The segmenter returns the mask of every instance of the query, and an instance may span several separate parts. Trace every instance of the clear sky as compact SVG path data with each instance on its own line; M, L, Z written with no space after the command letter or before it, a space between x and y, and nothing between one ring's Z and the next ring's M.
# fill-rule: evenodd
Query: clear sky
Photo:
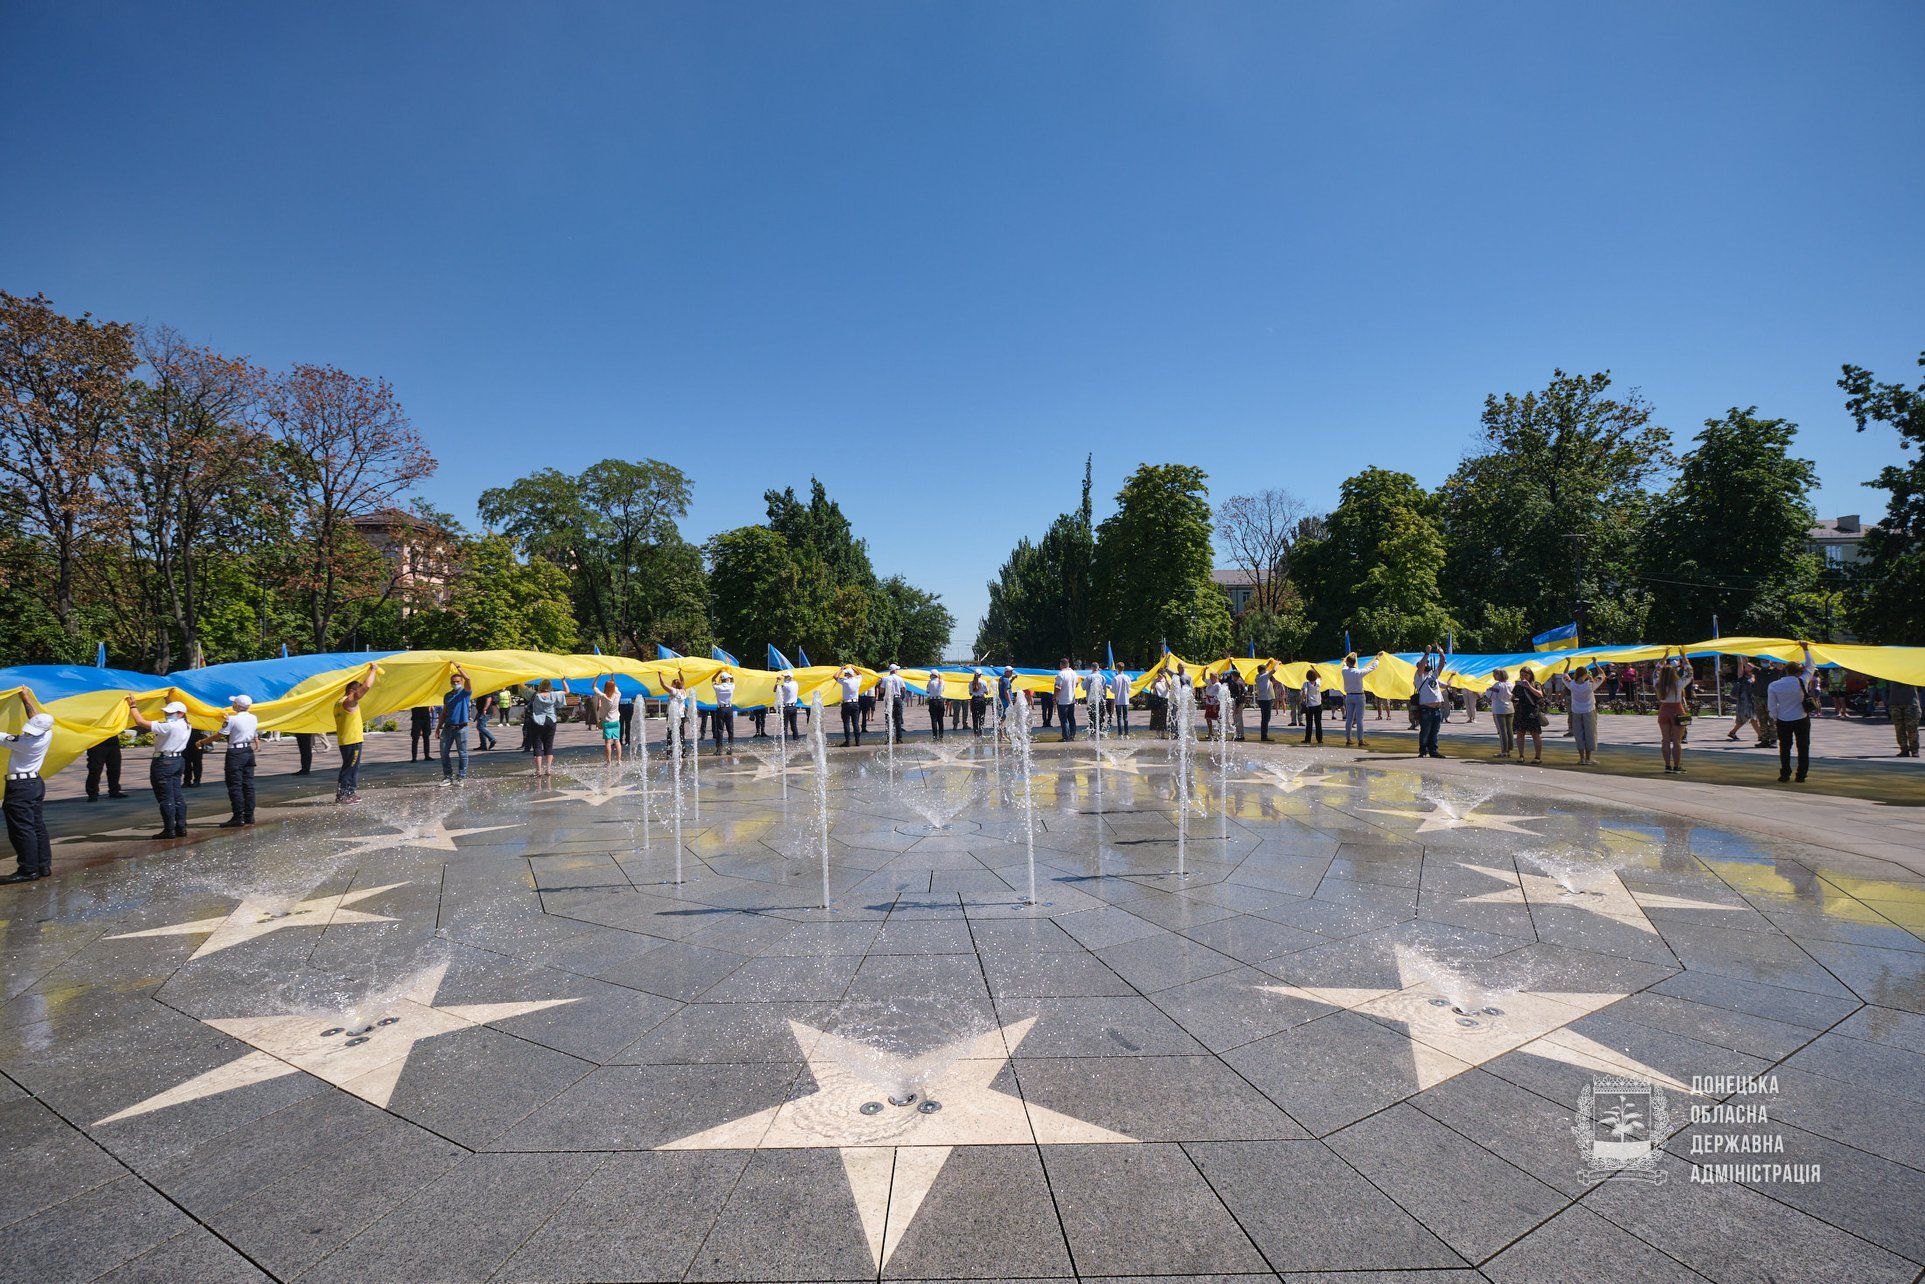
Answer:
M557 3L97 4L0 4L0 287L117 319L153 321L272 366L304 359L390 377L443 465L427 494L466 518L480 489L545 464L573 471L603 457L661 457L695 478L690 538L761 519L761 491L823 476L879 565L942 592L967 642L1007 548L1074 504L1085 453L1094 451L1100 517L1124 474L1142 460L1203 464L1218 496L1279 484L1326 508L1346 474L1375 463L1439 482L1465 450L1486 392L1540 387L1553 368L1610 369L1685 434L1734 403L1796 420L1822 475L1821 512L1882 511L1862 483L1898 452L1890 430L1855 435L1833 383L1844 360L1908 381L1925 338L1925 5L1915 3L1466 4L1434 3Z

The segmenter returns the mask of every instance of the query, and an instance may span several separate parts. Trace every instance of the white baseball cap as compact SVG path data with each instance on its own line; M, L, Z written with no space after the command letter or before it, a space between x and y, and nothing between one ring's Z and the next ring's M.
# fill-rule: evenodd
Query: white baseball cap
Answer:
M40 734L49 731L54 725L54 718L49 714L42 712L31 715L25 722L24 729L27 733Z
M179 713L185 715L188 710L184 703L177 701L170 701L164 705L163 712L168 714Z
M252 697L245 694L236 694L230 698L230 704L244 710L252 706Z

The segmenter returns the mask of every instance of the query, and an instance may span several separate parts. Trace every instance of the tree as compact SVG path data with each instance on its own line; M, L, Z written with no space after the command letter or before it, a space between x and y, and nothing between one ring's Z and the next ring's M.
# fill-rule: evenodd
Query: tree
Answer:
M760 656L768 643L793 646L793 639L805 637L823 638L828 624L821 609L827 603L808 600L800 593L800 568L786 537L766 526L745 526L713 536L708 544L709 584L713 599L714 630L721 646L738 656Z
M1525 644L1526 637L1499 636L1498 620L1525 618L1541 629L1587 612L1585 640L1628 640L1642 632L1649 596L1640 582L1640 534L1651 503L1650 489L1673 465L1668 430L1652 422L1652 408L1636 392L1614 399L1609 372L1575 377L1557 369L1544 391L1486 397L1477 447L1442 486L1440 511L1448 559L1444 579L1465 632L1464 645L1506 650Z
M1846 364L1838 384L1847 396L1847 408L1862 433L1873 422L1891 425L1898 433L1903 462L1885 467L1871 483L1888 493L1886 517L1866 533L1853 614L1854 625L1864 640L1887 644L1918 645L1925 642L1925 380L1914 390L1895 383L1878 383L1868 370ZM1925 368L1925 352L1917 363Z
M1276 582L1271 591L1271 606L1252 604L1235 620L1234 648L1237 654L1246 654L1253 650L1256 655L1290 660L1304 657L1313 636L1313 625L1304 611L1301 595L1289 580Z
M579 641L567 573L544 559L519 560L509 539L491 535L468 541L462 549L459 568L448 584L446 605L419 612L413 626L420 645L442 648L475 650L526 649L560 652L574 651Z
M1215 518L1216 537L1232 565L1247 574L1253 590L1252 607L1274 608L1279 602L1279 591L1287 581L1291 548L1305 515L1303 503L1286 491L1270 487L1252 494L1233 496L1219 506Z
M1092 656L1099 643L1095 621L1095 533L1093 522L1090 462L1087 458L1080 507L1056 518L1039 544L1020 541L990 587L990 606L979 626L975 650L978 656L994 656L1025 665L1055 664L1062 656Z
M1127 480L1117 497L1117 510L1098 527L1094 574L1101 631L1123 653L1143 664L1157 656L1166 640L1172 651L1189 656L1221 655L1230 645L1232 626L1227 599L1212 579L1212 536L1206 474L1195 466L1142 464Z
M289 496L297 510L296 532L302 548L301 588L306 599L313 647L322 651L331 646L336 617L344 604L381 596L392 583L382 584L380 560L353 526L354 519L375 514L436 470L436 461L419 438L387 380L355 376L329 366L299 364L268 384L266 412L277 433Z
M1444 604L1438 578L1445 557L1434 499L1407 473L1370 467L1343 482L1338 507L1323 520L1323 538L1304 541L1297 549L1293 574L1305 597L1315 639L1333 649L1347 630L1360 650L1400 650L1445 640L1454 623Z
M883 580L880 586L882 600L886 602L890 634L876 658L878 662L892 661L906 665L919 666L933 664L943 657L955 624L954 615L941 604L939 596L913 586L898 575Z
M71 632L76 602L76 573L80 551L100 513L100 473L127 408L127 377L136 364L132 326L94 321L88 313L72 319L57 313L46 295L22 298L0 291L0 471L28 531L47 538L53 554L52 612L62 630Z
M1818 480L1813 463L1789 454L1797 426L1785 420L1760 418L1755 407L1733 408L1723 418L1707 420L1668 491L1657 502L1645 531L1643 565L1653 603L1647 628L1652 638L1683 642L1710 636L1714 615L1723 632L1780 636L1793 622L1795 595L1810 591L1820 568L1806 546L1815 515L1809 497Z
M137 333L137 349L148 378L135 382L128 412L113 436L103 477L110 489L135 501L116 506L117 521L141 565L151 570L164 625L155 628L157 672L175 668L175 642L188 668L206 663L200 627L203 607L202 561L219 549L235 550L254 523L252 513L273 504L265 464L272 442L259 424L259 395L264 373L248 363L188 344L172 330L150 327Z

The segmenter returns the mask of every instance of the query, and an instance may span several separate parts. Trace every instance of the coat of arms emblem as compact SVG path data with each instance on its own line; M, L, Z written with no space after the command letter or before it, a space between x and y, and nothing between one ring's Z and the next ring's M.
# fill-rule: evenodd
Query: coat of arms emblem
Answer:
M1572 1129L1585 1164L1581 1176L1589 1183L1616 1178L1662 1184L1668 1175L1658 1166L1661 1155L1658 1144L1668 1133L1668 1108L1664 1090L1649 1082L1611 1077L1597 1077L1581 1091Z

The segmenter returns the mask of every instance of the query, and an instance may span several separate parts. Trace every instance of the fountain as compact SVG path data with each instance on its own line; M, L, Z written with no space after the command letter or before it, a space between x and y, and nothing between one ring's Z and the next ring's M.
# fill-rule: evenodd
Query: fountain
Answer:
M1175 776L1177 824L1178 877L1188 879L1187 860L1187 823L1192 801L1192 773L1193 757L1192 730L1194 693L1186 674L1172 683L1169 714L1174 742L1172 754Z
M691 782L690 789L693 819L699 823L701 818L700 803L700 728L697 702L691 691L685 695L683 703L683 739L686 746L690 746L689 761ZM680 854L678 844L678 863Z
M1489 967L1488 961L1448 957L1441 953L1399 946L1398 965L1401 975L1435 992L1404 1015L1404 1019L1427 1024L1437 1021L1448 1028L1464 1031L1487 1029L1506 1014L1503 1005L1518 987L1503 987L1474 975L1473 967Z
M1094 769L1094 795L1097 815L1101 816L1103 809L1103 759L1101 742L1102 684L1100 676L1088 683L1088 706L1089 738L1092 749Z
M684 741L689 725L685 712L693 703L685 693L677 697L671 697L668 708L668 750L671 762L671 787L675 870L674 883L679 886L683 881L683 806L682 773L684 750Z
M1021 692L1016 692L1012 700L1008 721L1021 789L1027 868L1028 890L1023 903L1034 906L1038 903L1035 868L1035 825L1032 770L1031 730L1028 714L1029 706Z
M1586 896L1601 897L1607 894L1596 886L1614 876L1617 868L1614 863L1597 859L1580 860L1546 851L1519 852L1519 859L1536 866L1559 887L1559 896L1568 897Z
M786 708L778 698L774 709L776 725L777 759L777 769L781 784L781 796L784 803L788 802L789 788L787 764Z
M814 767L817 821L820 837L820 851L822 886L822 907L825 911L830 908L829 818L828 803L826 741L821 693L819 689L811 693L810 740L810 752Z
M1229 771L1228 727L1230 720L1231 691L1227 684L1219 682L1218 713L1215 730L1215 750L1218 772L1219 816L1219 836L1224 852L1228 853Z

